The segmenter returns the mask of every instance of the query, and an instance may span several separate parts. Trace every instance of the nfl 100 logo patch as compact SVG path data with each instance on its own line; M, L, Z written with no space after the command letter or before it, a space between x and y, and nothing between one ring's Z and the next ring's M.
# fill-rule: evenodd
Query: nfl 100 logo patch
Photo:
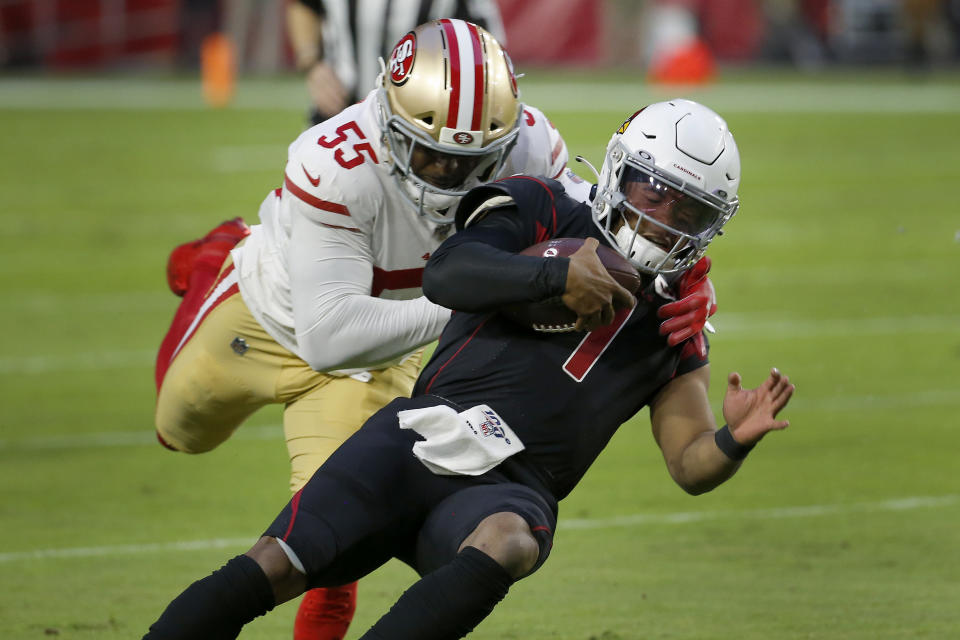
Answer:
M506 435L502 426L502 422L496 414L489 410L483 410L484 419L479 426L480 432L484 437L492 436L498 438L502 438L507 445L511 444L510 440Z

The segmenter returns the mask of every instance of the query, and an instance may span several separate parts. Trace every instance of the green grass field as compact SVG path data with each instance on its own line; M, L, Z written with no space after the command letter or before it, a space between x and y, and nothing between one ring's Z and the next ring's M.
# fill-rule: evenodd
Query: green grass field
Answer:
M691 499L671 482L654 444L645 413L624 427L578 489L563 505L552 558L538 574L520 583L471 637L578 640L673 639L944 639L960 637L960 215L960 80L955 77L792 77L742 74L692 94L727 116L743 157L742 210L711 249L720 304L712 350L715 407L719 408L726 371L739 370L752 387L776 364L797 384L788 430L765 439L734 479L711 494ZM287 457L277 410L263 412L214 453L193 457L163 451L153 440L152 357L177 302L165 288L164 267L169 249L231 216L254 218L261 198L281 182L286 146L301 129L304 94L296 78L243 83L234 109L204 110L196 83L182 80L72 80L60 82L0 78L0 626L0 638L120 639L140 637L173 595L253 542L287 498ZM621 75L584 76L563 85L556 76L528 73L524 97L551 115L572 149L599 164L607 137L636 106L668 96ZM350 638L357 638L415 577L409 568L394 562L361 582L360 607ZM241 638L289 639L296 605L291 603L249 626Z

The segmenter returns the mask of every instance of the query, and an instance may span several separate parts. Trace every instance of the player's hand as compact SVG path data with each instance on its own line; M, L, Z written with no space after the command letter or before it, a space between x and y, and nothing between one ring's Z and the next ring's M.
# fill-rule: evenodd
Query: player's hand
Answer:
M319 112L326 115L333 115L338 113L346 107L347 94L341 82L331 66L322 61L314 64L307 73L306 81L309 94L311 99Z
M565 291L561 298L563 303L578 315L575 331L591 331L598 327L608 325L613 321L617 309L630 308L636 303L633 295L610 276L597 254L598 240L594 238L588 238L578 250L570 256Z
M706 358L707 354L706 342L702 332L707 321L717 310L716 295L714 287L707 275L711 267L710 257L704 256L678 280L676 287L678 300L661 306L657 311L658 317L664 320L659 329L660 335L667 336L667 341L670 346L675 346L691 337L700 359Z
M793 394L795 387L778 369L772 368L769 377L756 389L743 389L741 385L741 376L735 372L729 374L727 391L723 403L723 416L735 440L743 445L751 445L760 440L768 431L785 429L789 425L789 421L776 419L779 412L786 406Z

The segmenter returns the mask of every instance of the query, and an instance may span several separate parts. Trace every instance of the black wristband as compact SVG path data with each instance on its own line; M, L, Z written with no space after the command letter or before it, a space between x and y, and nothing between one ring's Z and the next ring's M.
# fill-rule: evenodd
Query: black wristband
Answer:
M744 445L736 441L732 435L728 426L724 425L722 428L715 432L715 442L717 446L726 456L735 461L740 461L744 459L754 447L756 444Z

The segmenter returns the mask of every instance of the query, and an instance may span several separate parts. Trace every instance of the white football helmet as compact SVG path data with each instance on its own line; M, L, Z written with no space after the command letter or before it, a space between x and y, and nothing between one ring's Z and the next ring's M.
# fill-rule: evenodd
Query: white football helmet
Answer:
M454 206L469 189L496 174L517 138L522 108L511 61L499 44L485 29L459 19L440 19L418 26L396 45L378 82L378 118L393 174L404 195L422 215L437 223L452 223ZM417 173L425 162L434 164L432 176ZM437 175L437 163L443 166L441 177Z
M612 137L607 147L592 208L594 220L614 246L640 271L653 276L683 272L697 262L711 241L739 208L740 159L738 149L725 121L711 109L685 98L650 104L631 116Z

